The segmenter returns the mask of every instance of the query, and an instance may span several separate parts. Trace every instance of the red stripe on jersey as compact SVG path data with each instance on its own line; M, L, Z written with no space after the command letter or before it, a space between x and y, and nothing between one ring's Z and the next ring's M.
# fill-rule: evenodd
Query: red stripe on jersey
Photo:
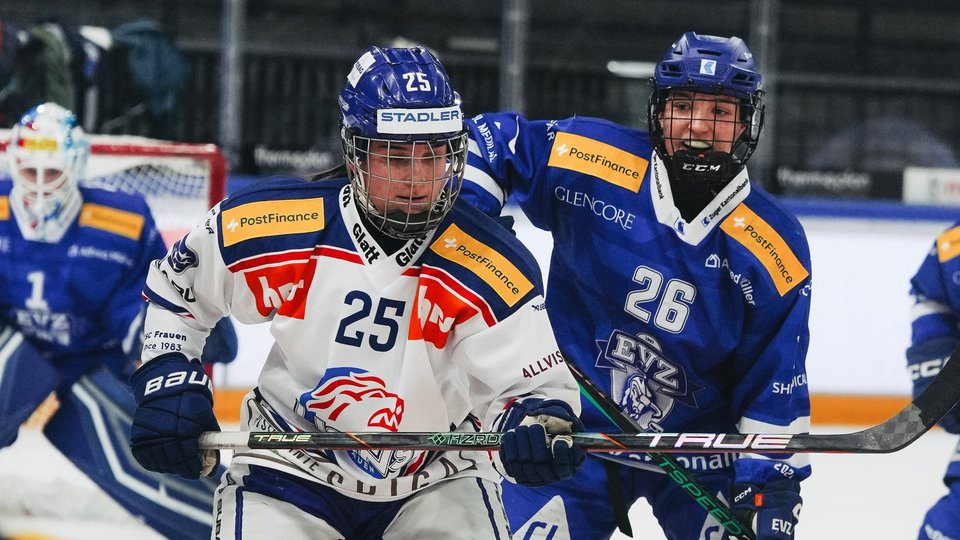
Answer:
M488 326L493 326L497 321L492 309L486 300L460 282L454 277L445 271L439 268L430 266L421 266L420 271L421 279L426 278L432 279L438 282L461 299L479 311Z
M317 257L325 257L339 259L344 261L362 265L363 263L361 256L355 252L329 246L319 246L314 250Z
M233 263L226 268L232 272L240 272L263 266L282 264L292 262L303 262L310 258L315 249L301 249L289 251L266 253L243 259Z
M327 257L334 258L357 264L362 264L362 260L359 254L346 250L329 246L317 246L313 248L261 254L238 261L227 267L232 272L240 272L258 267L278 265L293 262L303 262L313 257Z

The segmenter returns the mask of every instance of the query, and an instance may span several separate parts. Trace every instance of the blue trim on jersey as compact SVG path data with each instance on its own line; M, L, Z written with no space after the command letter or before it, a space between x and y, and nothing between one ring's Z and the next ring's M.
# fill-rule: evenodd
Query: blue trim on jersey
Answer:
M498 540L500 539L499 531L496 525L495 512L490 500L490 494L484 487L483 480L480 478L475 478L478 487L481 492L488 518L491 524L491 527L494 533L495 538Z
M219 242L224 261L228 267L237 261L265 253L273 253L290 250L312 248L320 244L338 247L351 251L355 251L352 241L343 227L337 227L336 224L341 222L339 204L339 191L349 182L346 178L311 181L290 177L272 177L242 189L224 201L217 216L219 232ZM317 231L294 234L277 234L244 240L225 247L223 213L246 204L282 200L323 198L323 211L324 227Z
M148 287L147 285L144 285L143 293L149 301L156 304L164 309L180 315L189 314L188 310L181 307L168 301Z

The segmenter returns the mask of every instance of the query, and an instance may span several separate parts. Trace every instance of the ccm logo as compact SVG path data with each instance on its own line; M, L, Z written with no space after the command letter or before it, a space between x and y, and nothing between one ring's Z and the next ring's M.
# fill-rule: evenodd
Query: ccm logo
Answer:
M168 388L178 386L184 384L193 384L203 386L212 391L209 379L206 375L198 372L177 371L164 376L159 376L149 380L145 386L144 397L163 388Z

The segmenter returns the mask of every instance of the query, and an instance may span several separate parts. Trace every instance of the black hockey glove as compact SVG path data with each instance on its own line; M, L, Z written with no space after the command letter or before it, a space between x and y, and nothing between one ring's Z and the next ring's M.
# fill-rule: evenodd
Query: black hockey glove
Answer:
M793 540L802 504L802 499L799 493L799 483L791 480L776 480L763 487L749 484L735 484L732 491L733 512L744 524L752 527L756 534L756 540Z
M585 452L579 444L575 444L567 434L584 429L581 421L576 417L567 403L557 400L528 399L511 406L502 425L505 432L500 451L500 458L508 475L519 484L531 486L543 485L571 477L584 460Z
M180 353L170 353L156 358L144 364L130 378L137 404L131 428L131 447L134 457L147 470L164 473L174 473L189 479L196 479L213 471L219 461L219 452L206 450L202 456L199 446L199 435L206 431L219 431L219 425L214 415L211 383L198 362L190 362Z
M939 373L958 344L958 339L951 337L941 337L911 346L907 350L907 368L913 383L913 390L912 395L914 399L929 386L932 381ZM940 420L939 425L949 433L960 434L960 406L956 406Z

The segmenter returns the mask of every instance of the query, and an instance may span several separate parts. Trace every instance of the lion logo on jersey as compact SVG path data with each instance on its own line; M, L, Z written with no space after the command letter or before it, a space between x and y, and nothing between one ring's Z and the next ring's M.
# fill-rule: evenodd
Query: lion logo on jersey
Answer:
M359 368L337 368L328 370L313 391L302 393L299 399L303 416L323 430L328 423L343 431L357 431L367 427L378 428L392 432L398 431L404 411L404 400L398 395L387 390L383 380Z
M629 376L619 404L622 410L634 419L643 430L651 432L662 432L664 428L657 422L664 417L664 411L656 404L656 396L649 387L647 377L640 372Z

